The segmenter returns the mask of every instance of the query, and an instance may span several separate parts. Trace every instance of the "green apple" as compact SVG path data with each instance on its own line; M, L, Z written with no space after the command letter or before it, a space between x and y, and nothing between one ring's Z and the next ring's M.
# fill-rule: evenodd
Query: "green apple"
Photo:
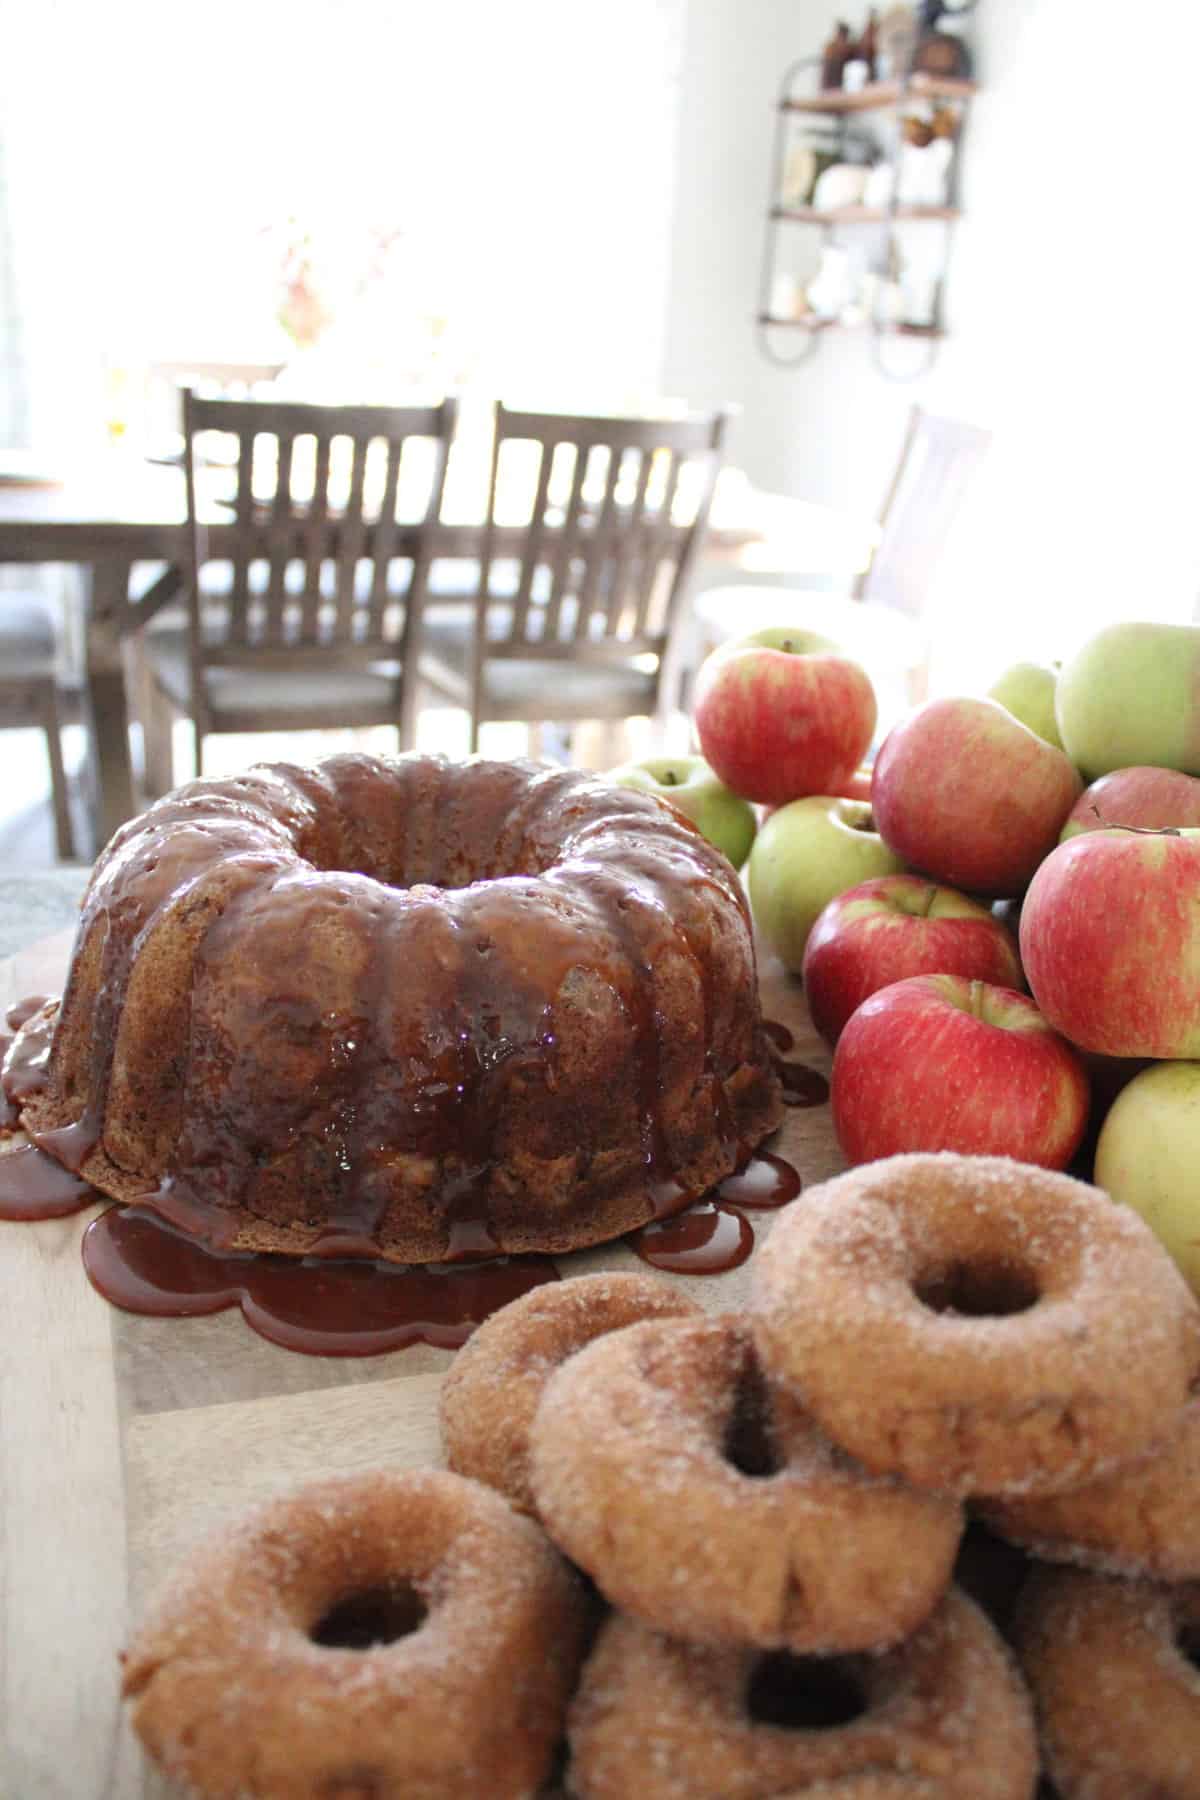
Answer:
M766 943L794 973L801 972L807 938L819 914L832 899L865 880L904 871L907 865L885 845L875 828L870 803L834 796L810 796L780 807L766 820L751 850L746 877L755 924Z
M1031 730L1057 748L1063 748L1056 721L1055 702L1059 664L1048 665L1024 660L1007 668L987 691L987 697L996 701Z
M653 758L639 763L629 763L612 770L607 778L617 784L657 794L686 815L709 841L723 852L736 869L743 866L756 835L755 809L723 784L701 756Z
M1196 1173L1200 1165L1200 1062L1169 1060L1142 1070L1119 1094L1106 1116L1096 1148L1094 1181L1116 1200L1131 1206L1142 1216L1175 1260L1193 1290L1200 1296L1200 1191Z
M1062 668L1056 694L1056 716L1064 750L1088 780L1133 765L1154 765L1200 776L1200 626L1127 621L1109 626L1087 641Z

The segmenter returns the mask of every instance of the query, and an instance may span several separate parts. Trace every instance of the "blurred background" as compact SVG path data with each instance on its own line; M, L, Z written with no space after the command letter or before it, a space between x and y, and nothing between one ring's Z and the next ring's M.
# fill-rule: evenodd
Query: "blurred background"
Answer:
M779 120L781 96L821 93L823 51L911 8L832 7L817 0L507 0L445 0L435 9L407 0L212 0L204 7L9 0L0 84L0 445L48 468L113 451L168 460L179 451L177 372L231 364L270 371L272 393L342 403L459 395L463 438L487 432L493 401L572 412L737 409L726 447L727 510L749 495L771 497L771 530L744 556L737 580L771 588L818 567L834 589L861 568L915 405L983 428L989 448L956 512L921 604L929 642L927 692L981 691L1009 661L1057 657L1108 619L1193 619L1200 587L1195 498L1196 343L1192 92L1200 35L1189 8L1139 12L1075 0L983 0L962 18L927 7L925 24L960 42L977 91L954 113L953 220L913 227L937 276L937 338L873 332L857 291L823 304L821 290L850 263L886 283L891 245L874 238L863 254L849 225L770 224L803 118ZM45 781L37 732L0 736L15 805ZM833 161L889 161L887 126L864 110ZM45 822L0 839L0 854L36 856ZM457 725L431 718L417 741L455 746ZM761 326L781 305L809 322ZM29 569L0 568L0 583L30 583ZM732 578L704 567L698 592ZM72 570L40 577L69 590ZM919 134L932 108L910 109ZM232 738L220 757L247 760ZM500 730L497 749L525 741Z

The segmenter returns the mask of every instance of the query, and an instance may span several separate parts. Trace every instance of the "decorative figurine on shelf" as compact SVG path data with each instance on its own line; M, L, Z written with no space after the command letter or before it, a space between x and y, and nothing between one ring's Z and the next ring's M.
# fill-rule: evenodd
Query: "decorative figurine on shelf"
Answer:
M839 21L822 54L820 84L822 90L841 89L845 65L853 53L853 45L848 25Z
M920 21L920 35L912 62L912 70L943 78L969 78L972 71L971 55L962 37L938 29L941 21L946 16L961 16L972 11L978 0L962 0L953 7L945 0L923 0Z

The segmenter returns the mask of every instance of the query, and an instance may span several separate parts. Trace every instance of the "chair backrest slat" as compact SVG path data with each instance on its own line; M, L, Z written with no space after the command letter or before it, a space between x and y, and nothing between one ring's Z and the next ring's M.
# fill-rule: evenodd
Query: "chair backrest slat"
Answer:
M242 665L253 651L305 653L374 645L395 652L422 604L433 536L442 506L448 453L458 414L453 400L434 407L333 407L294 403L204 399L184 390L184 411L194 669L219 662L225 645ZM237 447L231 580L226 618L215 608L201 618L199 572L206 555L206 536L197 500L200 441L208 433L230 434ZM405 449L425 439L433 449L412 492L425 498L403 518ZM408 583L392 593L388 571L404 558L410 567ZM369 562L369 582L359 579Z
M572 470L571 487L546 603L543 634L546 641L555 641L559 635L564 598L570 592L573 567L577 557L583 550L580 534L584 503L585 486L592 460L591 447L583 443L574 445L574 465Z

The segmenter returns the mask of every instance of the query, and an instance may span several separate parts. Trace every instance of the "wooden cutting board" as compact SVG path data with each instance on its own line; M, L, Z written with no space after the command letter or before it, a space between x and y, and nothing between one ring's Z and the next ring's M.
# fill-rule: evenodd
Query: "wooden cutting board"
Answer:
M436 1394L452 1354L422 1346L369 1359L314 1358L284 1351L252 1333L236 1310L193 1320L159 1320L120 1312L93 1291L82 1270L79 1241L95 1207L60 1221L0 1224L0 1795L9 1800L167 1800L175 1791L145 1765L118 1703L119 1652L153 1589L203 1535L277 1490L335 1471L440 1464ZM842 1169L827 1107L789 1110L775 1146L810 1185ZM800 987L774 959L762 959L763 1010L796 1034L790 1057L829 1073L829 1055L808 1022ZM0 964L0 1012L28 994L60 991L72 938L67 932ZM711 1311L737 1308L745 1297L753 1260L716 1278L673 1278ZM646 1266L619 1243L558 1260L563 1275ZM760 1245L775 1214L751 1214Z

